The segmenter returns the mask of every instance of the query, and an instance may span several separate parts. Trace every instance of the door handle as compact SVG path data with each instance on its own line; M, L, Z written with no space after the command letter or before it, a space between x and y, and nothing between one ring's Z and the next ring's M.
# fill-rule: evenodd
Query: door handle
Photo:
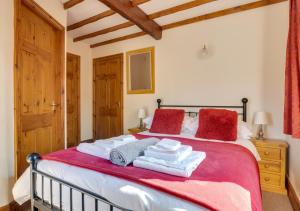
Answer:
M117 107L120 107L122 105L120 104L122 103L118 102L116 103Z

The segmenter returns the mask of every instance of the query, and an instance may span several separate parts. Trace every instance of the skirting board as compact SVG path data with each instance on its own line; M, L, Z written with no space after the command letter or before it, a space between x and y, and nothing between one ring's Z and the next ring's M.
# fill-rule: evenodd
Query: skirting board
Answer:
M5 205L7 206L0 207L0 211L10 211L10 205Z
M24 205L19 205L14 201L12 202L8 205L1 207L0 206L0 211L23 211L30 210L30 200L28 200L28 201L23 204Z
M291 183L290 182L288 176L286 180L287 182L287 192L289 193L287 193L292 206L294 210L295 211L300 211L300 201L296 194L296 193Z

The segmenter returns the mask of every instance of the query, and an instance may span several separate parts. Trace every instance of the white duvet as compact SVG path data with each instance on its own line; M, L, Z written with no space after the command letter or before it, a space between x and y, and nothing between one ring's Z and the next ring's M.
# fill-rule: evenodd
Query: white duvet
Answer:
M115 204L128 209L142 211L148 211L152 210L159 211L171 210L176 211L208 210L195 204L156 190L142 185L119 178L90 170L53 161L43 160L38 163L38 170L78 186L82 188L100 195ZM30 169L28 168L16 183L13 189L13 194L15 201L21 204L30 199ZM225 143L237 144L245 147L251 151L255 157L259 160L259 156L253 144L248 140L238 140L235 142L227 142ZM69 189L63 186L63 210L70 210ZM73 210L81 210L81 195L77 192L73 191ZM53 183L53 201L54 205L59 206L59 191L58 184ZM46 201L50 201L49 191L50 192L49 180L44 179L44 197ZM91 198L87 197L85 199L85 204L86 210L94 210L95 203ZM37 194L41 197L41 178L38 177L37 182ZM99 202L98 205L101 211L109 210L109 207L105 204ZM163 134L154 134L147 132L141 134L154 136ZM180 135L180 137L193 138L185 135Z

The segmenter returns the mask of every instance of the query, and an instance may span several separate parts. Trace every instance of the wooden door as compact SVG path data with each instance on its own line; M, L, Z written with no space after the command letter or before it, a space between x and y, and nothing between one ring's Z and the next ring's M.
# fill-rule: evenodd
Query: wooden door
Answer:
M64 118L63 91L64 53L64 47L63 30L59 30L43 18L41 14L46 15L44 11L31 1L17 1L16 8L17 8L16 43L16 60L15 83L16 124L16 164L17 176L21 175L28 165L26 161L26 156L34 151L43 154L64 148ZM32 11L32 6L35 5Z
M77 146L80 141L80 56L68 53L67 56L67 146L70 147Z
M94 75L93 73L94 81L93 85L94 95L94 115L93 117L94 123L93 125L94 139L107 138L120 135L123 133L123 54L120 54L111 56L94 59Z

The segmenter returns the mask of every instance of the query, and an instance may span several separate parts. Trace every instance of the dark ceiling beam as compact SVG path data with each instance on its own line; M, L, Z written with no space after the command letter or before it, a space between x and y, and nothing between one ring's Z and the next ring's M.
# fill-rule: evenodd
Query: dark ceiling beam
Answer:
M165 16L169 15L182 11L194 8L195 7L200 6L204 4L210 3L215 1L217 0L193 0L193 1L181 4L182 5L179 5L156 12L149 15L149 18L154 19Z
M64 3L64 9L68 9L84 1L85 0L70 0Z
M87 39L101 35L111 32L121 29L126 28L132 26L134 26L135 25L131 22L124 22L126 23L119 24L112 27L107 28L91 33L74 38L74 40L72 41L76 42L86 39Z
M83 26L97 21L110 16L116 14L116 12L110 9L110 10L105 11L98 14L85 19L75 23L68 26L67 27L67 31L70 31L79 28ZM133 6L137 6L139 5L147 2L151 0L132 0L132 4Z
M133 5L130 0L98 0L116 12L136 25L140 28L146 33L150 35L157 40L161 39L162 35L162 28L154 21L149 18L147 14L146 14L138 7Z
M94 48L100 46L109 44L121 41L130 39L138 37L145 35L146 35L146 33L142 31L140 32L139 32L132 34L124 36L109 40L99 43L94 44L89 47Z

